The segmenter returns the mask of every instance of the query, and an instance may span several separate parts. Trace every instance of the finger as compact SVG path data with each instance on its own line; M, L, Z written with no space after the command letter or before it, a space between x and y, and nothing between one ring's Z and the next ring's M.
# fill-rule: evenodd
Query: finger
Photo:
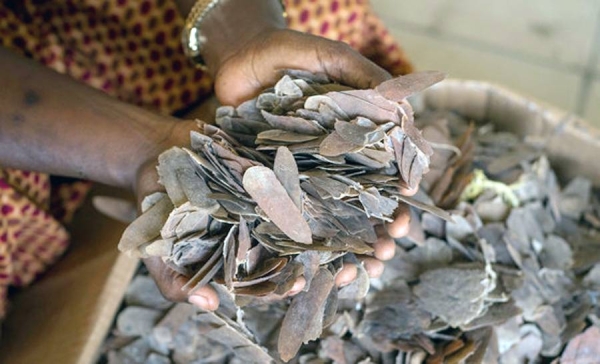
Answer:
M188 298L188 302L194 305L203 310L210 311L214 311L218 309L219 305L219 299L217 293L214 288L209 285L205 285L196 291L190 296Z
M356 279L358 271L356 265L350 263L346 263L338 273L335 278L335 282L336 286L341 287L350 283Z
M170 301L175 302L183 302L187 301L187 294L181 289L187 281L186 277L176 272L165 265L161 258L157 257L151 257L143 260L150 274L157 284L158 287L164 297Z
M399 238L403 237L407 235L409 231L410 219L410 209L408 205L404 204L400 204L395 212L395 217L394 221L387 226L387 230L389 234L392 238Z
M384 263L375 258L369 257L361 257L360 259L362 262L363 266L367 272L370 278L377 278L381 276L384 270Z
M417 186L413 188L405 187L400 187L400 193L405 196L411 196L415 195L418 191L419 187Z
M269 303L279 301L287 297L293 296L298 294L305 288L306 282L305 278L302 276L297 278L294 284L290 290L282 294L271 293L264 296L260 298L260 302L265 303Z
M293 296L297 294L303 290L306 284L306 279L302 276L297 278L294 284L290 290L285 296Z
M158 257L151 257L143 260L150 274L155 281L162 295L168 300L174 302L189 302L204 310L214 310L218 308L219 302L218 296L215 290L209 285L202 287L189 297L186 291L181 288L188 282L189 278L177 272L170 268ZM193 300L189 298L194 297Z
M392 259L395 253L396 246L394 240L389 235L386 229L381 225L375 227L375 229L378 237L377 242L373 245L374 253L374 257L382 261L386 261Z

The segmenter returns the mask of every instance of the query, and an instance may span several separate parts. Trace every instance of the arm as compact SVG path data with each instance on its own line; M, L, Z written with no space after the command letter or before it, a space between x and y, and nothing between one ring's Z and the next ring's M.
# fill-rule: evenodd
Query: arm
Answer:
M57 73L35 62L12 53L0 47L0 78L3 82L0 89L0 166L39 171L59 175L83 178L119 187L133 188L138 171L145 162L155 157L171 143L172 138L186 140L191 123L179 124L173 118L165 117L119 101L68 77Z
M189 140L189 131L196 128L195 122L186 122L159 115L119 101L63 75L54 72L33 61L14 54L0 46L0 78L3 82L0 89L0 166L39 171L59 175L84 178L111 185L135 190L140 201L146 195L161 189L157 182L158 178L155 166L158 154L173 145L186 145ZM189 298L181 289L187 279L167 268L160 260L150 259L145 262L163 294L173 300L184 301ZM217 294L208 286L198 291L193 301L204 309L216 309L218 302Z

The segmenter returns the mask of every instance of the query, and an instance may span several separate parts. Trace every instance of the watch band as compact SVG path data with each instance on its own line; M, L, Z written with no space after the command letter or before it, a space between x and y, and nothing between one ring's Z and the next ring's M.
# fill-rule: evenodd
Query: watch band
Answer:
M206 65L204 60L200 52L202 45L205 41L201 36L199 30L199 26L208 12L218 4L219 0L198 0L191 9L185 21L182 33L182 42L184 53L199 67L205 69Z
M221 0L197 0L196 2L190 11L185 21L182 33L182 44L184 52L188 58L189 58L194 62L196 66L202 69L206 70L206 64L201 53L203 45L206 41L205 37L202 36L200 30L200 26L203 20L209 12L217 6ZM287 17L284 0L280 0L283 11L284 18Z

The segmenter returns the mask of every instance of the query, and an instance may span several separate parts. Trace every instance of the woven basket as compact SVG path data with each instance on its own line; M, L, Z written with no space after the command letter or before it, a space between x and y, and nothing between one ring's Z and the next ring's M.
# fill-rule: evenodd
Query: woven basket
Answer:
M451 110L479 123L491 122L495 124L499 130L510 131L522 137L535 136L544 142L546 152L562 183L577 175L584 176L592 180L596 187L600 187L600 131L592 127L586 122L575 115L523 96L500 86L485 82L457 80L450 79L438 84L411 100L416 112L424 109L443 110Z

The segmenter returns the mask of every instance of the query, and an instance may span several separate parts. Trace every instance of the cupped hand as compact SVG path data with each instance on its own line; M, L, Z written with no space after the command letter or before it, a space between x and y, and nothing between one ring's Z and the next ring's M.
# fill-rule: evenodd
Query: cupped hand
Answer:
M371 88L392 77L389 73L364 57L345 43L287 29L275 29L263 30L238 49L232 52L230 56L214 67L214 82L216 96L223 105L237 105L254 97L266 88L274 85L281 76L283 71L289 69L305 70L314 73L323 73L336 82L359 89Z
M387 72L373 63L345 44L290 30L272 29L261 33L234 53L217 67L215 75L215 88L216 96L222 104L235 105L252 98L266 88L273 85L286 69L297 69L326 74L330 79L355 88L372 88L391 77ZM208 284L190 295L183 288L188 278L172 270L159 258L148 258L143 261L165 297L170 300L179 302L188 301L205 310L216 310L219 304L218 295ZM399 207L395 220L385 228L377 228L378 240L374 245L374 257L359 257L370 277L379 277L383 271L383 261L391 259L395 251L394 238L402 237L408 233L409 216L407 207ZM146 195L160 190L154 159L139 170L136 190L140 200ZM173 145L186 145L189 139L189 131L194 127L187 123L174 128L174 138L170 138L164 150ZM356 265L346 264L336 277L336 285L342 286L356 279L357 271ZM287 295L292 295L301 291L306 283L301 277ZM417 191L404 191L406 195Z
M282 77L282 72L288 69L296 69L325 74L334 81L359 89L372 88L391 78L389 73L344 43L287 29L275 29L263 30L214 68L215 77L215 93L220 102L225 105L237 105L256 96L266 88L275 84ZM409 218L409 207L403 206L397 210L395 220L385 228L378 228L378 241L374 246L374 257L361 257L362 263L370 276L374 278L382 274L384 267L382 261L391 259L395 251L395 244L392 238L399 238L408 234ZM357 270L354 265L346 265L336 277L336 284L341 285L347 284L356 278ZM402 190L403 195L413 195L417 190Z

